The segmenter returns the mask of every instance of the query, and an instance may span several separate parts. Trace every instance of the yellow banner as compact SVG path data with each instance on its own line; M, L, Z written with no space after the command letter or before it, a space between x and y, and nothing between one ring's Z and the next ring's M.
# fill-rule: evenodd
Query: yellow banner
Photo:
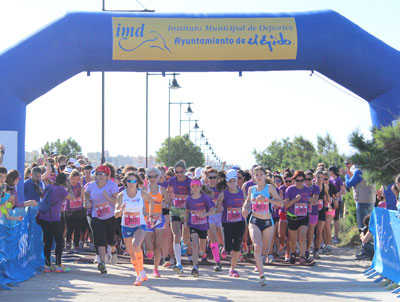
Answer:
M295 60L297 55L297 30L294 18L145 18L123 17L113 17L113 60L140 60L163 61L188 61L221 60Z

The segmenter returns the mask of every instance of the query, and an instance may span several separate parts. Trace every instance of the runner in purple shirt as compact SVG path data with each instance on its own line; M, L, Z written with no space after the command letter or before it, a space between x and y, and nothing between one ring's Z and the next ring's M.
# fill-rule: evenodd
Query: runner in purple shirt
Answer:
M215 213L215 205L212 201L209 195L205 194L206 186L202 187L201 181L197 179L191 180L191 187L192 195L186 198L186 211L184 221L184 223L189 226L192 246L193 267L191 273L195 277L199 276L198 261L198 257L199 245L201 254L205 253L207 233L209 227L208 222L208 216Z

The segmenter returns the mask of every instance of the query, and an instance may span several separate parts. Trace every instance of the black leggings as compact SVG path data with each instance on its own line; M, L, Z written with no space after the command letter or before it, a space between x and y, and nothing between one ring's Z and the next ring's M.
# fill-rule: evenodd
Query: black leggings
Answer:
M232 251L239 252L240 250L242 240L245 229L245 221L237 221L239 222L229 223L223 223L224 231L224 233L225 249L228 253Z
M101 220L97 218L92 218L91 223L94 238L94 242L96 246L96 247L107 246L107 244L113 247L114 243L115 225L116 219L113 217L110 218L105 220Z
M81 210L69 212L65 212L65 218L67 229L66 239L68 243L69 241L70 243L72 235L74 232L74 244L76 248L79 244L81 233L82 232L84 232L84 228L86 219L86 211L87 210L83 209Z
M53 239L56 243L55 251L56 259L56 265L61 265L61 259L63 247L63 229L60 221L52 222L47 221L43 220L39 220L40 226L42 227L43 233L44 252L45 260L45 264L49 266L51 265L51 250L53 243Z

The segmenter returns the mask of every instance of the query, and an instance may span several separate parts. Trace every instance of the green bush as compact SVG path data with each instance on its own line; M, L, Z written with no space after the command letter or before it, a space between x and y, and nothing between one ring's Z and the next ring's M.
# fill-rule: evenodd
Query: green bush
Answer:
M352 192L348 192L347 194L343 196L344 204L345 208L344 213L344 219L341 220L340 229L341 238L341 242L340 246L359 246L360 244L359 233L356 220L356 207Z

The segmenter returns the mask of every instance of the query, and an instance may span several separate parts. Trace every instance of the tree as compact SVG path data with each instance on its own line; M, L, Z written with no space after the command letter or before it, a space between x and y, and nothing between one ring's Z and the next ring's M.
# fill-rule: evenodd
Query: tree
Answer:
M48 142L44 145L43 149L45 153L50 154L53 152L64 155L70 158L72 157L72 158L76 157L78 153L80 153L82 149L80 145L73 139L71 137L61 142L58 138L55 142Z
M173 138L170 138L170 165L175 164L178 160L183 159L186 161L187 166L192 166L199 167L204 165L204 156L200 148L192 142L187 134L183 136L177 136ZM162 144L161 148L156 152L156 161L164 165L168 165L168 138Z
M362 134L358 130L352 133L349 139L350 145L358 151L358 152L351 157L352 162L363 170L363 175L366 180L371 183L379 183L385 185L393 183L394 179L400 172L400 123L397 123L397 125L371 129L372 139L366 140Z
M312 142L302 137L303 136L295 137L292 142L289 138L285 138L280 141L274 141L263 151L258 153L255 149L253 152L257 163L272 169L282 170L286 168L305 170L316 167L318 163L322 162L327 166L334 165L338 166L343 165L344 160L344 156L338 153L337 146L329 135L325 137L317 136L317 146L315 147Z

